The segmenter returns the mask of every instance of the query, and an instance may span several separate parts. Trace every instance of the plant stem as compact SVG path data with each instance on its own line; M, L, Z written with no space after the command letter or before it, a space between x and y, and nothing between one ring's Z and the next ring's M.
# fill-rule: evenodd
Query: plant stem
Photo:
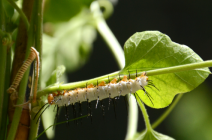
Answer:
M5 16L3 4L3 0L0 0L0 29L3 33L4 32L6 31L5 22Z
M127 97L129 105L128 114L129 112L128 121L127 134L125 140L129 140L133 139L134 136L137 131L138 115L138 109L136 99L133 95L129 94L127 94Z
M22 19L26 26L27 31L28 30L30 25L29 26L29 22L25 14L24 13L17 5L13 0L8 0L8 1L13 8L16 9Z
M172 104L171 105L158 119L152 124L152 128L154 129L167 117L176 105L183 95L184 94L179 94Z
M19 123L21 116L22 111L22 107L16 107L15 110L11 126L8 136L8 138L6 139L10 140L14 140L15 138L17 129L19 125ZM29 67L28 69L25 73L20 84L19 93L18 91L18 96L17 105L22 104L24 103L26 88L28 80L29 71ZM28 54L29 56L30 49L27 49L26 54L25 60L26 58L27 60Z
M97 1L93 1L91 5L91 10L93 13L93 17L96 23L97 29L98 30L100 34L108 45L110 49L114 56L115 56L116 60L121 68L123 68L125 64L125 61L124 54L123 50L121 46L117 40L112 32L107 25L104 19L100 10L100 9L99 5Z
M38 90L41 84L41 66L42 46L42 42L43 24L43 10L42 3L43 5L43 0L36 0L35 3L33 10L33 18L36 26L35 39L35 47L39 53L40 57L40 60L39 65L40 65L39 69L37 69L36 73L40 75L39 79L39 83L37 80L35 80L34 93L33 93L35 97L36 97L37 91L37 85L39 85ZM31 119L30 123L31 123L30 129L29 140L30 140L34 139L37 135L38 131L39 123L36 124L36 121L35 121ZM36 101L36 99L37 98L33 99L32 105L31 107L32 109L38 105ZM31 113L31 118L34 118L35 114L32 110ZM35 77L38 78L38 75Z
M104 0L100 0L102 1L98 1L99 7L103 7L104 9L103 15L104 19L108 19L110 17L114 10L113 5L110 1Z
M51 125L47 128L41 133L36 137L33 138L36 139L37 139L50 128L57 125L65 123L67 123L67 121L64 121L62 122ZM68 122L74 121L80 119L87 117L89 115L85 115L74 119L68 120Z
M119 71L117 72L116 72L99 77L93 79L77 82L65 84L61 84L53 86L48 87L38 92L37 98L39 98L44 95L48 94L48 93L62 90L67 89L65 90L73 89L77 87L85 87L86 83L95 83L98 79L100 83L102 81L106 81L107 84L107 80L108 76L112 78L116 77L119 78ZM157 69L153 70L146 71L146 72L148 76L164 74L169 73L184 71L189 70L198 69L196 68L212 67L212 60L208 60L210 61L206 61L189 64L182 65L170 67ZM132 79L136 77L136 73L131 73L130 77L132 78ZM122 78L123 76L122 74L120 77ZM138 75L141 73L137 73Z
M108 76L109 75L105 75L97 78L96 78L84 81L77 82L65 84L59 84L52 86L46 87L46 88L39 91L38 91L37 95L37 99L38 99L42 96L47 94L51 92L58 91L56 90L60 91L64 89L74 89L76 87L85 87L87 82L87 84L93 83L97 83L95 82L99 79L108 79ZM112 77L118 75L119 72L113 72L115 73L111 73L109 76L110 77ZM99 82L101 82L100 80Z
M1 76L0 81L0 128L2 129L6 129L1 127L3 127L2 124L5 121L7 121L2 119L4 118L3 115L5 116L7 114L3 114L3 109L4 111L3 105L5 104L4 101L6 95L7 97L7 92L6 94L4 87L5 89L5 74L6 66L7 50L7 46L4 46L1 42L0 45L0 57L1 55L0 62L0 78ZM1 40L3 39L1 37L0 40L2 42Z
M29 140L32 140L37 137L38 131L38 129L40 121L39 121L37 124L35 120L33 120L33 119L36 114L36 112L35 114L32 110L31 114L31 118L30 125L31 130L30 128Z
M176 66L171 67L163 68L152 70L147 71L147 75L150 76L164 74L178 72L190 70L192 70L200 68L208 67L212 67L212 60L208 60L208 61L199 62L195 63L187 64Z
M0 29L0 38L4 36L5 33Z
M0 57L1 55L0 62L0 78L1 76L0 81L0 131L2 131L2 129L6 129L4 124L3 124L5 118L6 114L2 114L4 110L4 108L3 108L5 104L4 101L5 97L7 93L5 93L5 74L6 66L7 50L7 46L3 44L2 40L4 39L3 34L4 36L5 28L5 17L3 4L3 0L0 0L0 28L1 32L0 41ZM4 138L5 135L4 134L2 135L1 133L0 138L0 139Z
M33 32L34 26L30 26L28 35L27 37L27 32L25 27L22 20L21 22L20 20L19 29L19 30L16 41L16 47L14 60L13 65L13 69L12 78L13 80L15 76L17 72L17 71L21 66L23 61L23 57L21 56L25 56L25 61L27 57L28 58L30 51L30 47L33 46ZM13 110L9 110L12 120L12 121L7 140L14 140L16 136L17 129L19 125L20 118L21 118L22 110L23 110L22 107L16 107L15 110L13 117L12 114ZM28 79L29 71L29 67L28 69L25 73L20 84L19 89L18 95L17 104L23 104L25 97L26 88ZM23 10L28 18L30 19L32 11L33 0L24 0L23 3ZM22 129L18 130L22 133L19 134L19 132L17 135L23 134L20 137L20 139L23 139L27 137L28 135L28 130L26 131ZM29 114L27 113L25 113L22 117L29 119ZM27 126L29 125L27 124L26 124ZM26 54L25 52L26 50Z
M7 59L6 63L7 61L6 67L5 82L5 86L3 96L4 96L3 101L1 101L3 104L2 111L1 115L2 119L1 119L2 121L0 129L0 139L6 139L7 129L7 112L8 108L9 94L7 94L6 90L8 89L10 85L9 86L10 82L11 66L12 59L11 56L12 49L11 46L7 55Z
M37 62L37 65L40 65L36 67L39 68L35 71L37 71L36 74L37 74L36 77L33 96L36 97L37 91L37 85L41 86L41 76L39 78L39 84L37 80L38 76L38 74L41 75L41 69L42 64L41 60L43 59L41 59L42 53L42 41L43 25L43 10L42 6L43 0L38 0L36 1L37 9L36 7L37 13L36 11L37 15L35 23L36 21L36 26L35 43L35 47L38 52L39 52L40 57L40 61L39 58L36 60L41 62ZM33 101L34 103L36 100L36 98L34 98Z
M124 51L114 35L110 29L107 25L104 19L100 9L99 4L96 0L95 2L92 2L91 7L92 8L90 8L93 13L93 17L96 23L97 29L109 47L119 65L120 68L123 68L125 65ZM129 109L128 128L127 132L126 139L132 139L135 134L137 129L138 115L138 108L134 97L135 96L131 97L133 95L128 94L127 96L129 100L128 102L129 104Z
M149 131L151 131L152 130L151 125L149 119L149 117L147 113L146 109L144 105L141 101L142 100L137 99L137 101L139 105L143 115L146 126L146 130Z

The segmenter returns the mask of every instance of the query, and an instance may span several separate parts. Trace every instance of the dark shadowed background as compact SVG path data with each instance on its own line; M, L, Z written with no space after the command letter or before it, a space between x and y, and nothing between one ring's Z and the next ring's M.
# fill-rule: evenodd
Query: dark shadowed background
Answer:
M114 12L111 17L107 20L108 25L117 38L121 45L124 46L125 41L136 32L139 32L149 30L157 30L167 35L175 42L186 45L190 47L205 60L212 59L212 2L209 0L200 1L202 0L180 0L176 1L164 0L145 0L120 0L115 5ZM211 75L207 80L196 89L190 93L186 93L168 117L155 130L159 132L170 136L178 140L212 140L212 94L212 89L211 87L212 79ZM108 99L104 100L105 107L105 115L103 118L100 106L95 110L95 102L92 102L92 112L93 110L92 125L90 118L85 118L77 124L71 121L69 125L64 124L56 126L55 139L60 139L83 140L87 139L94 140L122 140L126 137L127 123L127 112L123 97L117 101L116 112L117 116L115 119L114 107L112 103L108 111ZM118 66L114 58L109 49L99 34L98 34L93 46L93 49L87 63L79 69L68 74L68 82L72 82L89 79L111 73L119 70ZM151 122L153 122L167 109L152 109L147 107L148 114ZM145 127L141 111L139 114L139 120L138 131L142 131ZM61 110L59 118L57 122L65 121L65 111L63 107ZM83 102L83 114L87 114L87 104ZM70 118L73 118L71 106L69 109ZM39 139L47 139L44 133ZM40 133L44 130L41 126L39 133Z

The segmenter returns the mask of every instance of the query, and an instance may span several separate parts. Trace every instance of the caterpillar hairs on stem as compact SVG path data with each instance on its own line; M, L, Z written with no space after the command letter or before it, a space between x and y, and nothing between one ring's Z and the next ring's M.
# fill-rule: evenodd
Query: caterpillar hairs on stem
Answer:
M117 78L114 78L114 79L110 81L109 75L108 78L108 83L107 85L105 81L98 82L98 80L96 81L97 85L95 86L92 84L86 84L85 88L78 88L74 90L67 90L59 91L52 93L51 92L48 96L48 103L43 106L45 106L49 104L48 106L53 105L53 104L59 107L62 106L66 106L73 105L77 103L87 102L88 108L88 115L89 113L91 117L92 115L90 103L95 100L96 100L96 109L100 100L101 103L102 99L110 98L109 99L109 106L112 99L114 106L114 112L115 110L115 97L124 96L128 94L129 93L136 93L137 95L136 91L141 90L143 90L145 95L146 94L150 101L153 105L154 107L152 96L146 91L145 87L155 88L158 90L151 80L148 80L148 78L145 72L144 72L139 76L137 76L137 71L136 72L136 76L135 80L131 79L130 78L130 72L129 75L129 79L125 74L121 80L120 75L119 73L119 83ZM37 115L40 111L39 110L34 118L35 119ZM92 117L91 120L92 122Z

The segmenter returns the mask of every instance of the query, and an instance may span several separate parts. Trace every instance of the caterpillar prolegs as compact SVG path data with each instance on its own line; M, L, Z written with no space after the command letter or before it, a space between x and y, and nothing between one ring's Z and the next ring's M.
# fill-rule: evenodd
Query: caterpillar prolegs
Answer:
M145 94L146 94L153 105L153 99L150 94L146 91L145 87L147 86L149 87L151 86L157 89L150 79L149 81L148 78L145 72L143 72L140 76L136 76L135 80L131 79L130 78L130 73L129 76L129 80L127 76L123 76L122 80L115 78L107 84L106 83L105 81L98 83L98 80L96 86L92 84L87 85L87 83L85 88L78 88L74 90L67 90L59 91L52 93L51 92L48 96L48 102L46 105L50 106L51 105L55 105L58 107L56 108L63 106L73 105L76 103L88 102L88 106L91 101L97 100L96 101L96 108L98 103L98 102L102 100L103 99L109 98L109 103L112 98L128 95L126 94L131 93L135 93L139 90L143 90ZM44 110L48 108L47 106Z

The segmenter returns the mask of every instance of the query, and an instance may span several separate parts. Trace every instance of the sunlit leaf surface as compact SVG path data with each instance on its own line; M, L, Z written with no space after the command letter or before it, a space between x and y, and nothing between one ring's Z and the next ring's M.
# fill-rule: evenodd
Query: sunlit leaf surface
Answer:
M127 40L124 47L125 57L125 63L126 63L125 67L122 71L122 73L127 73L128 70L134 70L138 69L139 70L146 71L154 69L157 69L191 63L199 62L203 61L193 50L186 46L172 42L168 36L157 31L146 31L144 32L136 33ZM162 108L168 106L172 101L175 95L179 93L183 93L188 92L195 88L205 80L208 76L210 72L208 68L203 68L187 71L166 74L153 76L149 76L149 80L153 80L154 85L159 89L159 91L155 88L146 87L147 92L151 95L153 104L142 90L137 92L144 103L149 106L155 108Z

